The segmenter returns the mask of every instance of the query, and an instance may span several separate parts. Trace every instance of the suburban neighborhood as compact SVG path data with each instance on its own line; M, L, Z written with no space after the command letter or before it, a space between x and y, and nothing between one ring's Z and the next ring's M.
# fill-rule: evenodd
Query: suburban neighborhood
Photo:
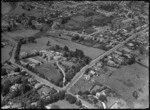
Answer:
M6 0L2 0L1 21L1 70L1 109L144 109L149 108L149 50L149 3L144 1L18 1L10 2Z

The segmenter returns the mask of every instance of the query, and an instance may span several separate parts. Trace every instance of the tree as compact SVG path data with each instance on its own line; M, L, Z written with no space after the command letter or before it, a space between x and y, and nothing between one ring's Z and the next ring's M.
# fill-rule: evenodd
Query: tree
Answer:
M96 95L96 91L92 91L92 95Z
M131 58L127 60L129 61L127 61L129 65L130 65L135 63L135 57L131 57Z
M59 94L59 99L62 100L66 97L65 96L66 91L60 91Z
M16 72L20 72L22 70L18 67L13 70Z
M57 93L53 95L53 101L56 102L59 100L59 94Z
M20 77L18 77L14 82L18 84L21 84L22 82L22 78Z
M50 45L50 41L48 41L47 44L48 47Z
M45 106L44 101L45 100L41 99L37 102L37 108L40 109L45 109Z
M76 101L77 100L76 97L75 97L70 94L66 94L66 99L70 104L74 104Z
M69 51L69 48L66 46L64 46L64 50L67 51Z
M60 47L59 45L55 45L55 49L57 50L61 48Z
M79 39L79 35L76 35L72 37L71 40L74 41Z
M21 95L21 90L20 89L16 89L16 90L12 92L10 98L12 99L20 95Z
M101 100L103 102L107 102L107 100L106 96L101 94L99 98L99 100Z
M77 106L81 106L82 104L81 100L77 100L76 103Z
M86 68L85 74L88 74L90 70L90 68L88 68L87 70Z
M132 95L136 100L138 98L138 94L137 91L134 91Z
M12 84L10 80L6 80L3 84L3 88L2 93L4 95L8 94L9 90L9 89Z
M2 68L1 73L2 77L3 76L7 75L6 69L4 68Z
M83 91L83 94L88 95L91 93L89 91L85 91L84 93Z

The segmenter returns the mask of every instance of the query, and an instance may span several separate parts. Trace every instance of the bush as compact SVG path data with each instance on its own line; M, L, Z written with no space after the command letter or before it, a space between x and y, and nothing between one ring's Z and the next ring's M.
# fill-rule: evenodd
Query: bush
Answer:
M2 68L1 72L1 76L4 76L8 74L6 71L6 69Z
M139 98L138 97L138 95L137 91L134 91L133 94L132 94L135 99Z
M76 101L77 100L76 97L73 96L69 94L66 95L66 99L70 104L74 104Z

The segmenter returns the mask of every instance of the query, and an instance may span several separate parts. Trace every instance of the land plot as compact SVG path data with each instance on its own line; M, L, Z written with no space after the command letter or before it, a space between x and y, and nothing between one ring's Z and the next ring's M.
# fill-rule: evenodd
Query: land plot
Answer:
M7 45L2 48L1 49L1 54L2 58L1 56L1 61L2 63L9 59L10 58L10 54L8 54L12 51L13 47L9 45Z
M56 101L58 102L54 103L47 106L57 105L62 109L74 109L72 108L77 109L79 108L77 105L73 104L71 104L65 100L59 100L61 101Z
M49 48L50 47L46 45L49 40L50 42L51 45L56 45L65 46L63 45L58 42L54 40L50 37L49 38L45 37L43 37L41 38L36 39L37 43L30 43L22 45L21 50L21 52L29 52L35 50L40 51L41 50L45 50Z
M137 101L136 100L132 95L133 92L138 90L139 88L143 88L148 80L149 80L148 77L148 69L136 63L137 64L135 64L128 66L121 67L121 68L113 72L111 77L107 77L109 76L105 75L106 76L102 78L105 80L101 81L100 78L102 76L100 76L96 78L95 77L96 81L96 82L109 86L113 89L111 90L115 90L119 95L120 96L125 100L131 104L133 101Z
M61 78L61 73L58 72L58 71L52 63L45 63L39 66L36 66L35 69L37 69L40 73L44 74L47 78L55 80L53 81L56 82L60 80Z
M89 58L93 59L102 54L106 51L103 50L94 48L85 46L77 43L75 43L71 41L61 39L55 38L54 39L64 45L68 46L71 50L76 51L74 50L79 49L83 51L85 55L91 57Z
M2 79L1 83L3 84L6 80L10 80L12 82L18 78L23 76L19 75L16 75L18 76L14 76L8 77L4 79Z
M11 9L11 5L8 3L6 3L2 2L2 3L1 7L2 5L1 9L2 9L1 13L3 14L7 14Z
M39 32L38 30L28 29L22 29L24 30L20 30L13 32L8 32L7 34L14 39L21 38L29 37L34 35L35 34Z
M91 89L95 84L91 83L86 80L82 78L78 80L77 83L73 84L75 85L70 88L70 92L73 94L77 94L79 90L80 91L85 92L86 91L90 91Z

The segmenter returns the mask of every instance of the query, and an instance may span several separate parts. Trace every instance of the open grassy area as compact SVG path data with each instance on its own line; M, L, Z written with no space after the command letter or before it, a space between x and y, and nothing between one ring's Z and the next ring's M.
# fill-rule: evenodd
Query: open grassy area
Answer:
M2 15L3 14L7 14L11 9L11 7L9 3L6 3L2 2L1 7L2 5L1 10Z
M82 78L78 80L77 83L73 84L75 85L70 88L70 92L73 94L77 94L79 90L80 91L85 92L86 91L90 91L90 89L96 84L93 84L86 80Z
M74 42L62 39L49 37L44 37L36 39L37 43L31 43L23 45L22 44L21 51L26 51L26 52L34 50L41 50L45 49L44 50L48 48L48 46L46 46L47 42L50 41L50 44L54 46L54 45L58 45L62 47L66 46L65 45L69 47L69 49L74 51L74 50L78 49L83 50L84 54L87 56L88 56L93 59L102 54L106 51L90 47L85 46L80 44L74 43Z
M46 63L45 61L45 63L39 66L36 66L35 69L37 69L39 72L44 74L47 78L52 79L56 82L60 80L61 76L61 75L58 71L53 64L49 63Z
M21 50L22 52L26 51L24 52L29 52L33 50L44 50L48 48L48 46L46 45L49 40L50 42L50 44L53 45L57 45L64 46L62 45L58 42L49 37L50 38L44 37L43 37L41 38L36 39L37 43L30 43L23 45L22 44Z
M49 106L53 105L57 105L62 109L78 109L79 107L77 105L73 104L71 104L65 100L61 100L57 102L49 105Z
M98 49L90 47L89 47L76 43L75 43L71 41L61 39L55 38L55 40L56 40L60 43L67 46L72 50L74 50L79 49L83 51L85 55L91 57L89 58L93 59L102 54L106 51Z
M98 83L99 83L110 86L113 89L111 90L115 90L118 94L121 94L119 95L128 102L129 106L133 106L133 102L136 101L137 101L132 95L133 91L137 91L138 89L143 88L149 79L148 76L148 69L136 63L136 64L131 65L122 67L121 68L117 70L112 73L112 76L109 77L105 75L103 78L103 80L99 80L101 79L101 76L95 78L97 82Z
M12 38L14 39L23 38L29 37L34 35L39 32L39 30L27 29L22 29L24 30L19 30L12 32L7 32L7 36L8 35Z
M10 57L9 53L12 51L13 47L9 45L8 45L3 48L1 48L1 61L2 63L10 58Z

